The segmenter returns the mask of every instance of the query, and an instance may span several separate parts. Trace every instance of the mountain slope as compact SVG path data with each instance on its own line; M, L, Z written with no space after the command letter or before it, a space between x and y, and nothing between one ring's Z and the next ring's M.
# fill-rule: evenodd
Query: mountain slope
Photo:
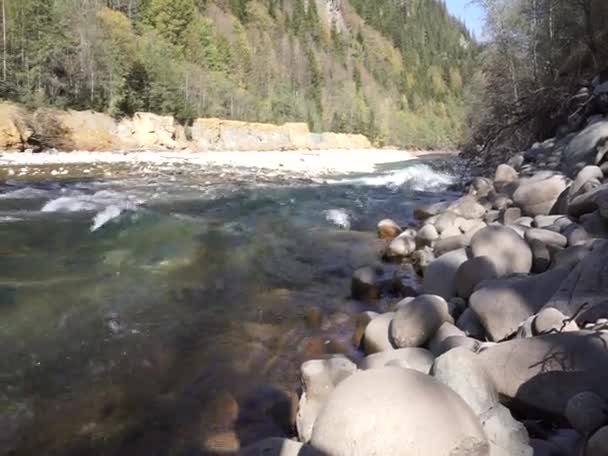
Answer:
M119 116L141 110L173 114L183 120L204 116L279 123L306 119L313 129L364 133L380 144L425 147L453 144L460 139L464 115L462 105L463 82L470 76L474 46L464 26L448 15L442 2L433 0L178 0L7 0L7 78L0 84L1 96L34 105L47 104L80 109L91 108Z

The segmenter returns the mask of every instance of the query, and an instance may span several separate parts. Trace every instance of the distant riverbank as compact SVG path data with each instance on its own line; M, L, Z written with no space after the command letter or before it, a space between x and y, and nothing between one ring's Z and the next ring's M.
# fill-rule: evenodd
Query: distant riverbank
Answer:
M287 123L279 125L207 118L195 119L190 125L182 125L173 117L144 112L135 113L132 118L115 119L106 114L89 111L66 111L44 108L31 111L22 106L10 103L0 103L0 150L35 151L54 149L67 152L76 151L128 151L151 150L228 151L270 151L348 149L371 149L373 144L364 135L326 132L321 133L311 132L307 124L302 122Z

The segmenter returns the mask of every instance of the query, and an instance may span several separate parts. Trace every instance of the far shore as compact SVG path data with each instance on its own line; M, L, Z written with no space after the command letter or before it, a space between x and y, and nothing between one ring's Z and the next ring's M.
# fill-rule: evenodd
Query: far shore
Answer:
M94 164L137 164L157 166L164 165L217 166L231 168L244 168L277 171L312 177L320 177L334 174L361 174L377 172L379 166L411 160L432 155L457 155L457 151L410 151L394 149L358 149L348 150L256 151L195 152L186 151L90 152L86 151L64 152L49 151L37 153L25 152L0 152L0 167L10 171L9 176L28 175L26 167L39 166L64 166Z

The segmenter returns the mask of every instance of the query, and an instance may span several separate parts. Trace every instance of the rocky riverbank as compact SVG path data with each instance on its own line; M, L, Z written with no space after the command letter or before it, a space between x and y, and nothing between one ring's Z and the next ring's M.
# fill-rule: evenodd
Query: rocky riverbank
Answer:
M493 176L473 178L462 198L416 209L417 226L403 227L388 218L378 223L378 235L386 244L383 263L356 270L352 283L353 297L369 304L369 310L359 316L360 328L356 337L366 358L356 364L342 354L302 364L302 392L295 424L299 440L268 439L241 452L246 455L380 455L487 456L577 455L602 456L608 454L608 181L608 119L598 116L589 119L584 129L560 139L550 139L498 166ZM420 277L419 286L398 286L387 262L413 265ZM402 299L384 304L397 287Z
M333 133L311 133L306 123L289 123L278 125L215 119L197 119L189 126L180 124L171 116L161 116L146 112L135 113L134 117L117 120L106 114L89 111L65 111L43 108L32 111L11 103L0 103L0 150L33 150L56 149L62 151L126 151L149 150L234 151L326 150L331 149L368 149L372 147L370 142L364 135Z

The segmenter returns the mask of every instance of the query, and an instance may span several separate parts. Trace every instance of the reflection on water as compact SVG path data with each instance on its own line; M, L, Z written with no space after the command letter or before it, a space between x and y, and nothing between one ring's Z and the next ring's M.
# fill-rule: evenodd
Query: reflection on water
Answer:
M377 220L390 215L403 223L409 222L414 204L452 196L436 191L450 182L447 176L424 165L409 163L384 175L341 179L328 183L265 179L260 175L228 174L221 170L191 170L142 176L114 172L112 180L95 176L56 183L11 181L0 188L0 453L16 454L158 455L225 453L262 437L288 435L301 361L335 351L357 356L351 341L355 323L351 315L362 307L347 297L352 270L376 260L378 246L371 233ZM416 188L394 180L397 173ZM434 192L424 192L424 181Z

